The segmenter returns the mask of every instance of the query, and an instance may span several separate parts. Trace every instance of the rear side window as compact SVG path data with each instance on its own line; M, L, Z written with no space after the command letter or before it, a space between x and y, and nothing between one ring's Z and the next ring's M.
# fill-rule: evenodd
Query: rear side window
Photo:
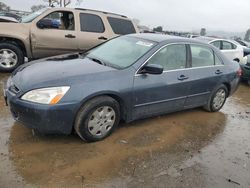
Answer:
M114 33L120 35L124 35L134 33L136 33L133 23L129 20L127 20L111 17L106 18L108 19L109 24L110 24L112 29Z
M209 48L197 45L190 45L191 49L192 57L192 67L196 67L211 66L215 65L215 61L213 51Z
M158 64L163 66L164 70L171 70L182 69L186 67L186 46L183 44L173 44L175 45L170 45L165 47L155 54L148 62L150 64Z
M224 50L228 50L235 49L238 47L232 43L225 41L223 41L222 44L222 49Z
M89 32L102 33L105 31L104 25L102 20L99 16L92 14L84 13L80 13L80 17L81 31L85 32Z

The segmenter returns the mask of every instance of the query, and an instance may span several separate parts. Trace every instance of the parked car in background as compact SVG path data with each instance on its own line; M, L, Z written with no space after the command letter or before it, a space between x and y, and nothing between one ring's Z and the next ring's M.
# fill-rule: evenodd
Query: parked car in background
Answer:
M19 21L14 18L5 16L4 16L0 16L0 22L12 22L16 23Z
M240 65L242 69L242 79L243 81L247 81L250 86L250 63L249 62L245 64L241 64L240 62Z
M188 33L187 38L195 38L200 37L200 35L194 34L189 34Z
M17 21L19 22L19 20L20 22L22 17L16 14L10 12L2 11L0 12L0 16L9 17L9 18L13 18Z
M223 106L227 98L236 91L240 78L241 70L238 62L231 62L215 47L198 41L185 38L154 34L132 34L113 39L93 49L82 55L74 54L45 59L39 62L25 64L16 69L8 80L5 92L7 101L14 118L27 126L43 133L59 133L70 134L74 129L82 139L89 141L99 141L111 134L122 118L125 122L186 109L198 107L202 107L210 112L219 111Z
M44 8L25 17L23 17L21 23L0 23L0 71L12 72L12 71L24 62L24 57L27 57L29 60L41 58L78 51L85 51L116 36L138 32L137 28L131 20L125 16L106 12L84 9L60 8Z
M220 49L223 54L228 58L233 61L235 61L240 62L245 64L247 61L247 57L244 56L244 49L238 42L231 40L226 39L222 39L207 37L197 37L196 39L204 41L208 43L209 44L211 44L217 48Z
M239 40L235 40L243 46L250 48L250 42L248 42L243 40L237 39Z

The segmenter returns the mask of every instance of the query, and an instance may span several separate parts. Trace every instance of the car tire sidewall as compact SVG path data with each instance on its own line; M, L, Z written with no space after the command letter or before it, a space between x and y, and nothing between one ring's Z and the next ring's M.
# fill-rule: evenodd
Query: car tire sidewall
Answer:
M0 71L3 72L10 72L14 71L17 67L24 63L24 55L21 49L14 44L8 43L3 43L1 44L0 45L0 50L3 49L8 49L14 52L16 55L18 59L17 64L14 66L10 68L5 68L0 66Z
M226 101L226 99L228 95L228 90L226 86L224 85L222 85L218 87L213 93L209 101L210 101L209 103L210 107L210 111L212 112L216 112L220 110L224 105ZM218 108L216 108L213 106L213 102L216 95L219 90L221 90L222 88L225 92L225 98L222 105Z
M110 135L115 129L119 123L120 119L120 110L118 102L110 97L99 97L97 98L92 100L82 107L78 113L75 123L75 130L80 137L84 140L88 142L94 142L102 140ZM92 135L89 131L88 126L88 122L90 118L90 117L95 110L104 106L108 106L112 108L114 110L116 118L112 128L109 131L105 136L100 136L102 137Z

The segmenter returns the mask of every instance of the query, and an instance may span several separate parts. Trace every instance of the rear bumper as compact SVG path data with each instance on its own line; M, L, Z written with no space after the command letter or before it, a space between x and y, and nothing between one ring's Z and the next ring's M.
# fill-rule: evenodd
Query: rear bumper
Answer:
M69 134L72 132L72 128L74 123L75 113L75 108L76 104L60 104L51 106L49 105L44 105L27 102L20 99L13 95L10 91L6 90L6 96L10 110L14 119L22 123L27 127L34 129L42 133L47 134Z

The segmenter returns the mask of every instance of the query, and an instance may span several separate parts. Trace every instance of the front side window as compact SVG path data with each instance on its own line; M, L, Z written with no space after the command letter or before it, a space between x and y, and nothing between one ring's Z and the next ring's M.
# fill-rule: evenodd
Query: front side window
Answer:
M133 23L129 20L122 19L111 17L106 18L108 19L109 24L110 24L112 29L115 34L122 35L130 34L132 33L136 33Z
M174 44L165 47L155 54L148 62L150 64L157 64L161 65L164 69L165 71L170 70L182 69L186 67L186 46L183 44Z
M156 45L157 43L150 41L133 37L123 36L124 37L119 37L111 40L95 48L89 52L88 53L87 57L93 60L94 59L103 62L105 65L121 69L128 67L134 63Z
M80 13L80 17L81 31L85 32L89 32L102 33L105 31L104 25L102 20L99 16L92 14L84 13Z
M42 19L37 23L38 27L44 29L50 29L67 30L73 30L75 29L75 25L74 16L72 12L64 11L57 11L51 13Z
M203 46L197 45L190 45L192 57L192 67L198 67L211 66L215 65L214 53L213 52L211 49Z
M46 11L48 10L48 8L44 8L42 9L41 9L30 14L21 18L21 22L23 23L27 23L31 22L36 18L42 14Z

